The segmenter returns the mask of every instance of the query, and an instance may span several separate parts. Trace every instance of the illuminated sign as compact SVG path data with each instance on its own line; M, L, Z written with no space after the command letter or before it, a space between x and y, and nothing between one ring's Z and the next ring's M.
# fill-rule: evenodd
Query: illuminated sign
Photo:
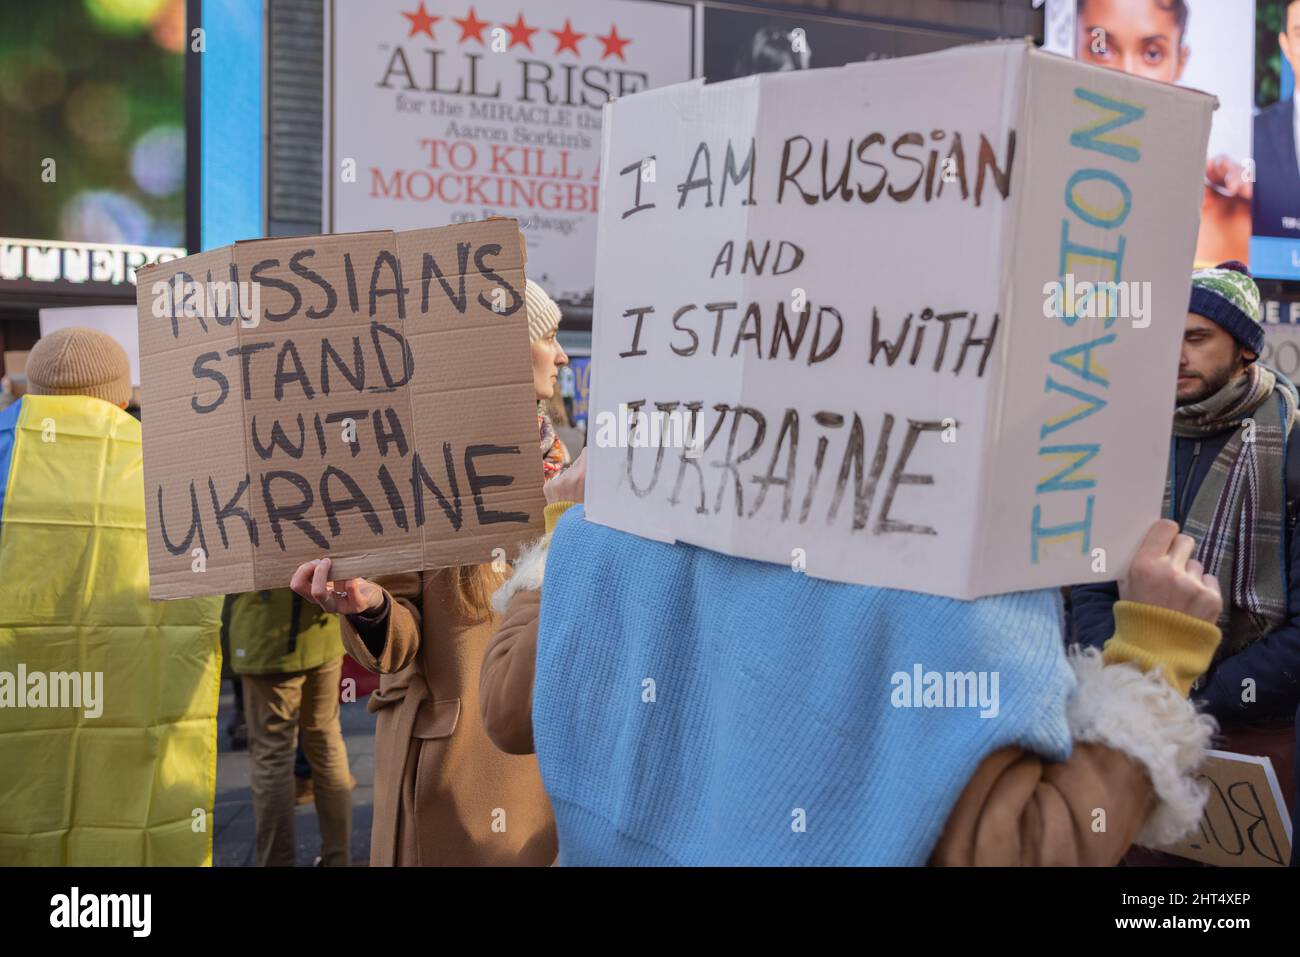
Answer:
M119 286L135 285L135 271L146 264L168 261L186 256L184 248L156 247L120 244L86 243L14 239L0 237L0 281L60 282L78 285L97 283Z

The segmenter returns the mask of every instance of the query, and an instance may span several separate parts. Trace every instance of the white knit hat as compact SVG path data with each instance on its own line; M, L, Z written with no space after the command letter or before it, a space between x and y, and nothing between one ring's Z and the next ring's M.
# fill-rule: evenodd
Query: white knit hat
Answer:
M530 280L526 280L525 291L525 305L529 331L530 341L534 342L547 338L557 330L561 320L561 311L556 302L537 284Z

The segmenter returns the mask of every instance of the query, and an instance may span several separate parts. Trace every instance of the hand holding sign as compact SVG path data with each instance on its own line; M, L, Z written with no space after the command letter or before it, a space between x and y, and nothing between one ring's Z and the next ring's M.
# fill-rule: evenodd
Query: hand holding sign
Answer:
M1155 605L1196 617L1211 623L1216 622L1222 608L1222 598L1218 581L1213 575L1205 574L1201 563L1190 557L1195 546L1194 540L1189 536L1180 534L1176 522L1162 518L1151 526L1119 586L1120 596L1125 600Z
M559 502L584 502L586 471L586 448L584 448L573 463L543 486L543 492L548 504Z
M383 603L383 589L375 583L363 578L342 579L335 581L328 579L332 563L329 557L301 564L291 577L290 586L292 591L318 605L327 612L345 615L363 613L380 607Z

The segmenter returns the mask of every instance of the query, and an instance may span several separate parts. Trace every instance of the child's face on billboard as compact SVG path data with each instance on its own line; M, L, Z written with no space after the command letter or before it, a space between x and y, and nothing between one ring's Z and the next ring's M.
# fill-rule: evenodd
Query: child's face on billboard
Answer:
M1171 4L1150 0L1079 0L1077 22L1077 58L1081 61L1165 82L1178 82L1185 64L1188 51L1182 44L1182 37Z

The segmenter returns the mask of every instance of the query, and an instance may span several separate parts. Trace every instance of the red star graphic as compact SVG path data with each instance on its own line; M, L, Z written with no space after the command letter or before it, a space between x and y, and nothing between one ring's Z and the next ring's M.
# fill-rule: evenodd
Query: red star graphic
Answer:
M572 51L575 55L579 55L577 43L587 35L573 31L570 21L567 17L563 31L549 30L559 42L555 53L558 55L567 49Z
M465 19L452 18L462 31L459 42L463 43L472 38L478 40L482 46L485 42L482 35L483 30L489 25L488 21L477 20L473 6Z
M520 13L514 25L503 24L511 34L511 42L509 48L512 49L515 45L523 44L530 52L534 50L531 45L531 37L533 33L540 32L540 28L528 28L523 19L522 13Z
M620 60L626 61L622 49L632 41L617 34L616 27L612 25L608 36L597 35L597 39L605 46L601 59L604 59L612 55L617 55Z
M407 18L411 25L408 37L414 37L422 33L435 40L432 30L432 25L442 18L430 15L425 8L424 0L420 0L420 4L418 10L412 13L403 12L402 15Z

